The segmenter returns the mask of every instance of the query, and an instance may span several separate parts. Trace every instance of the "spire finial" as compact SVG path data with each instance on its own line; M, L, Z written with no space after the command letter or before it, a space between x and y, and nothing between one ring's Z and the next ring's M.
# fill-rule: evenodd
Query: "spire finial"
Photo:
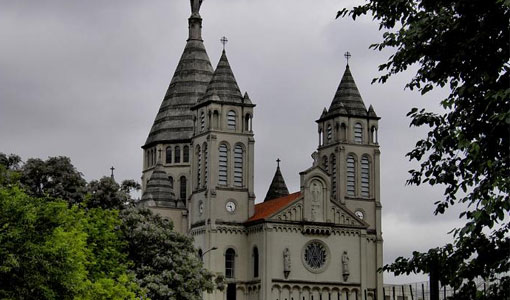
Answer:
M114 179L114 172L115 168L113 166L110 168L111 172L111 179Z
M220 41L223 45L223 51L225 51L225 46L228 41L228 40L224 35L220 40Z
M277 168L281 167L280 166L280 163L281 161L278 157L276 161L277 163Z
M346 53L345 51L344 58L345 56L347 63L347 67L349 64L349 60L352 55L351 54L348 50Z

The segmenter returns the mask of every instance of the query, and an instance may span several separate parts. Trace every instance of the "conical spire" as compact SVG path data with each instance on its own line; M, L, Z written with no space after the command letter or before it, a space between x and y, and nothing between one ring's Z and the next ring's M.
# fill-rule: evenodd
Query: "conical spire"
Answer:
M328 111L328 115L347 112L347 114L355 116L367 116L367 110L351 73L349 65L347 65L344 73L335 95L335 96Z
M200 101L212 100L211 98L215 95L219 96L219 97L222 102L237 103L242 103L243 97L237 83L227 58L225 50L223 50L221 57L219 61L216 69L208 86L204 96Z
M277 168L274 176L268 191L264 200L265 201L263 202L268 201L289 195L289 192L284 179L280 170L279 164L280 160L281 159L277 159Z
M213 69L201 38L202 19L199 14L199 10L202 0L191 0L192 15L189 19L189 36L188 40L164 98L143 149L159 143L166 143L174 141L190 140L193 133L193 115L190 108L202 97L213 74Z
M160 157L157 162L156 166L151 175L150 179L148 180L146 188L142 196L142 205L152 206L167 207L186 207L182 201L177 201L174 191L167 173L165 171Z

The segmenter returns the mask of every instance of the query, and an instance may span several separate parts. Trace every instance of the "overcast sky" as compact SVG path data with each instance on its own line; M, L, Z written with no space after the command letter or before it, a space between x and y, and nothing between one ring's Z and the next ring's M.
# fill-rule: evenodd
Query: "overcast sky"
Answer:
M109 168L114 165L116 180L140 179L142 166L142 147L144 143L185 45L188 32L186 23L190 13L189 0L90 0L86 1L74 0L0 0L0 152L18 154L25 160L30 157L69 156L88 181L110 174ZM318 143L316 120L332 100L345 68L344 52L351 51L351 70L367 107L372 104L380 117L381 179L383 214L384 260L388 264L398 256L440 245L451 239L446 233L459 223L457 210L437 218L433 216L434 202L442 198L442 189L404 186L412 165L404 156L426 130L409 128L409 119L404 116L413 107L425 107L437 111L439 101L448 91L435 91L424 97L403 87L414 73L401 74L383 85L370 83L378 75L377 66L385 62L391 52L378 52L368 49L369 45L382 40L378 25L369 18L335 20L336 12L344 7L351 7L362 2L341 0L205 0L201 10L204 42L213 66L217 65L222 47L219 40L223 35L228 38L227 55L242 92L247 91L256 106L253 123L255 135L255 180L257 201L263 200L275 170L277 157L282 158L281 169L291 192L299 190L299 173L312 165L311 153L316 150ZM427 279L423 275L396 279L386 273L386 282L409 282Z

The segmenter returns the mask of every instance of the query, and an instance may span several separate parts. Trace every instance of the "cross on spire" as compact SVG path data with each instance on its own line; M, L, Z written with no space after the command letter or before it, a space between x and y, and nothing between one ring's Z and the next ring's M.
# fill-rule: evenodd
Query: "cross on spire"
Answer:
M281 160L279 158L275 161L277 162L277 166L279 169L279 167Z
M347 65L349 64L349 60L352 55L351 54L348 50L346 53L345 51L344 57L345 57L347 61Z
M110 168L111 172L111 178L114 179L114 172L115 168L113 166Z
M220 41L223 45L223 51L225 51L225 46L228 41L228 40L224 35L220 40Z

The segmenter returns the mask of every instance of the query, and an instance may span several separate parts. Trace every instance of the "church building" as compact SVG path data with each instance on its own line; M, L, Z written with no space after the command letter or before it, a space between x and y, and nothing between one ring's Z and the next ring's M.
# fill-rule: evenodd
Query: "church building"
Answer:
M348 64L329 108L325 108L316 123L319 139L317 151L312 154L313 164L300 173L300 191L289 193L278 164L274 177L263 202L257 203L254 191L254 153L255 142L252 123L256 122L255 113L256 100L241 92L224 49L215 69L211 64L202 39L202 19L199 13L202 0L191 0L191 15L189 19L189 37L172 79L143 148L142 195L141 204L172 220L176 231L190 235L206 268L225 277L226 290L204 293L204 299L217 300L367 300L382 299L383 276L377 270L383 265L381 220L379 148L377 135L379 118L371 105L367 110L355 83Z

